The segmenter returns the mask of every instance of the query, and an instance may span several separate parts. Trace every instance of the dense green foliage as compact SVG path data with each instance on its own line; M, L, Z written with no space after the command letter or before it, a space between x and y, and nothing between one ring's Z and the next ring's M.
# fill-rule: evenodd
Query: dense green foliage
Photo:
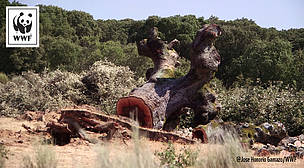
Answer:
M261 124L265 122L270 122L278 121L282 122L285 126L290 136L298 135L304 132L304 91L297 91L289 86L285 86L280 82L274 83L276 84L271 84L267 87L263 87L263 85L251 86L252 81L250 80L238 79L242 82L236 82L232 88L228 89L224 88L220 80L215 79L211 82L212 86L216 91L218 96L218 101L220 101L222 105L222 110L219 115L222 119L226 121L243 122L249 122L254 123L257 125Z
M5 5L22 5L15 2L11 3L6 0L2 0L0 4L0 73L0 87L1 91L0 102L0 112L6 111L5 115L19 114L26 110L44 110L49 108L60 107L70 104L80 104L87 103L101 106L103 111L111 112L115 110L115 101L127 92L126 90L134 88L136 80L144 76L147 69L153 66L150 59L138 55L136 42L148 37L148 31L154 26L158 27L161 38L167 41L178 39L181 43L176 49L181 57L181 65L177 70L177 76L183 76L189 69L189 48L197 30L205 23L215 23L221 26L224 33L215 44L220 53L222 62L216 75L221 82L221 88L219 99L223 106L221 117L226 120L261 122L279 120L285 124L291 134L298 134L304 127L303 115L304 107L303 103L304 73L304 28L278 31L274 28L262 28L253 21L245 18L229 21L225 21L213 16L207 19L191 15L162 18L153 15L144 20L134 20L130 19L118 20L94 20L90 14L78 11L69 11L53 6L40 6L40 48L5 48ZM283 81L278 86L275 81ZM93 65L95 61L103 61ZM93 79L95 74L98 79ZM10 82L6 75L10 76ZM12 77L16 74L21 75ZM247 78L250 82L246 82Z
M304 58L303 54L304 44L304 29L294 29L278 31L274 28L267 29L259 27L254 21L244 18L231 21L223 21L213 16L208 19L204 19L203 17L197 18L193 15L179 16L180 15L165 18L161 18L157 16L151 16L145 20L136 21L131 19L117 20L94 20L90 14L78 11L67 11L61 8L53 6L40 6L40 33L41 43L39 48L15 48L5 49L5 5L18 5L18 3L10 4L7 0L3 0L0 5L0 24L1 28L0 51L0 71L8 74L31 70L37 72L41 72L46 69L50 70L61 69L75 72L79 72L91 66L95 61L102 60L107 60L112 62L117 65L129 66L132 71L138 76L143 77L146 69L151 67L151 61L138 55L135 43L147 37L147 33L150 28L154 26L158 27L160 32L160 37L167 41L177 39L182 42L176 49L182 57L189 58L189 47L194 37L197 30L205 23L216 23L220 25L225 33L217 40L216 45L221 55L222 60L217 77L224 82L225 86L230 86L240 74L246 78L250 78L254 81L258 78L264 83L280 80L287 84L292 84L300 88L304 87L304 76L302 75L304 70Z

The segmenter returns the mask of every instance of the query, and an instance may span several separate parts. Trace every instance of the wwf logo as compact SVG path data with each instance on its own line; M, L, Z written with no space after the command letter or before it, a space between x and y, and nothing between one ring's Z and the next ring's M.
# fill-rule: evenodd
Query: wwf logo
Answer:
M18 31L22 33L22 34L29 33L31 31L32 25L32 15L33 14L29 13L26 15L22 12L20 12L20 14L14 17L13 22L14 27L15 31Z
M6 47L39 47L39 7L37 6L6 6Z

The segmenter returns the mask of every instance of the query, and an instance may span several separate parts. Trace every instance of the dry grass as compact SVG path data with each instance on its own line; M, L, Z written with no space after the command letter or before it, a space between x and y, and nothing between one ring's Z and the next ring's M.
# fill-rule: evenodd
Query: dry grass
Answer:
M4 168L6 159L7 159L8 150L6 149L4 145L0 144L0 168Z
M56 168L58 162L56 158L56 154L53 146L45 144L34 144L35 154L33 158L31 155L25 155L23 159L23 165L20 167L27 168Z
M135 132L133 136L133 148L130 150L122 150L120 147L120 153L115 152L115 149L110 149L108 145L102 145L98 147L97 148L97 156L96 167L99 168L150 168L154 168L159 167L159 166L151 149L150 149L143 143L141 141L138 136L138 131L135 130Z
M250 156L241 145L237 137L231 133L223 130L213 129L215 130L209 130L209 135L220 137L224 141L219 141L217 137L211 140L210 145L198 144L185 147L181 145L180 146L175 144L169 146L162 151L158 151L153 155L153 151L140 142L138 138L133 138L133 148L127 151L120 148L113 149L108 145L99 146L97 149L98 154L96 167L109 168L118 168L122 167L131 168L148 168L165 167L172 168L179 167L216 168L250 168L254 166L251 163L237 162L236 158L239 156L248 157ZM118 149L120 152L114 151Z
M36 134L28 134L21 126L22 121L9 118L0 118L0 123L11 123L9 124L0 124L0 141L4 142L5 148L9 150L8 156L8 160L5 160L5 167L27 167L37 167L37 160L42 160L41 163L47 163L48 160L52 163L57 163L57 168L63 168L108 167L153 167L157 168L161 167L159 158L153 154L156 152L165 151L169 144L166 143L151 141L145 138L141 138L136 141L133 140L127 141L125 145L120 139L112 139L109 143L102 145L94 145L79 139L74 139L74 141L67 145L63 146L58 146L42 145L41 147L45 149L51 149L46 151L41 149L37 143L33 145L32 143L43 137ZM175 149L176 156L182 155L186 150L199 153L192 168L220 167L222 168L229 167L241 167L270 168L304 168L304 160L300 159L292 163L251 163L235 163L235 156L239 155L244 157L248 156L250 157L253 151L248 150L251 153L246 153L239 144L237 139L228 135L228 138L224 135L225 142L221 143L215 143L211 141L209 144L204 144L184 145L176 143L172 144ZM47 158L44 153L49 153L53 156L56 155L55 159L38 159L36 159L41 152L41 158ZM18 140L23 140L23 143L18 143ZM23 161L25 154L27 158ZM272 157L283 157L277 155ZM220 131L213 130L215 133ZM213 132L206 131L210 134ZM15 133L20 131L21 129L21 133Z
M195 167L202 168L252 168L253 166L251 163L237 162L237 157L248 157L250 154L246 152L244 148L242 147L240 142L238 138L232 133L228 131L225 131L221 129L211 129L207 131L208 136L209 134L210 144L205 150L206 155L199 155L199 157L196 163Z

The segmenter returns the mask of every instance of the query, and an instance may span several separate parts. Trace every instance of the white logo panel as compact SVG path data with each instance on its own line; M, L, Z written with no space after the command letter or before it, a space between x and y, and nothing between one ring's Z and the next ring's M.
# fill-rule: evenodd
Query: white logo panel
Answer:
M6 47L39 47L39 7L19 6L7 6L6 9Z

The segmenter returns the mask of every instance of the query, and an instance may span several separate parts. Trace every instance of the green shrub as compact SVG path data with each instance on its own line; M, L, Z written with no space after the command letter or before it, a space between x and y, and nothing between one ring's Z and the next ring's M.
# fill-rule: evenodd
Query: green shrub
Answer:
M92 67L83 75L82 82L86 85L87 90L86 94L88 95L89 104L99 105L102 110L107 113L115 113L116 109L116 103L118 100L120 98L127 95L130 91L138 85L143 83L143 79L141 77L137 82L134 78L134 74L128 67L116 66L112 63L108 62L99 61L94 63Z
M304 132L304 91L299 91L289 86L284 86L282 82L277 82L269 83L268 86L261 85L257 82L253 87L253 81L244 79L241 77L238 81L234 83L233 87L227 89L224 87L222 82L216 78L210 82L210 86L217 94L217 99L221 104L222 108L218 116L225 121L240 122L249 122L256 125L259 125L266 122L272 123L275 121L279 121L284 124L289 135L292 136L298 135ZM180 120L181 121L179 126L184 127L189 127L193 118L192 111L188 109L188 111L185 115L181 115Z
M80 80L80 76L67 72L62 72L58 70L53 72L47 73L38 74L31 72L25 72L21 74L23 75L13 77L11 81L1 87L0 88L2 94L0 96L0 114L7 116L15 116L21 114L26 110L35 111L43 111L47 109L51 110L71 105L77 104L77 100L82 91L79 88L81 84Z
M168 147L163 151L155 153L155 154L160 160L162 166L170 168L182 168L192 166L194 165L196 161L198 156L198 152L190 150L191 149L184 149L178 153L176 153L176 151L172 143L170 141L168 144Z
M178 65L175 72L175 76L178 78L181 77L185 75L189 72L190 68L190 61L185 58L180 58L178 59L179 63L179 67Z
M109 113L114 113L116 102L119 98L127 95L138 84L142 83L143 80L136 81L132 72L126 67L116 66L112 63L99 61L94 64L90 69L80 74L76 74L69 72L57 70L49 73L45 72L38 74L31 72L23 72L21 75L13 77L11 81L8 82L4 85L0 85L0 115L9 116L16 116L24 113L24 111L45 111L46 109L53 110L59 109L68 106L86 104L88 104L99 107L103 111Z
M6 75L5 73L0 72L0 83L5 84L9 81L9 79Z
M179 120L178 128L188 128L193 127L194 119L194 110L190 108L186 107L181 109L182 112L184 112L180 115L178 120Z
M246 82L241 85L235 85L234 87L227 90L222 88L223 89L217 89L219 102L222 104L222 109L219 115L224 121L247 122L251 122L257 125L266 122L280 121L284 124L290 136L298 135L299 134L304 133L304 91L297 91L291 87L284 86L279 82L263 87L259 85L255 86L251 86L250 83Z

